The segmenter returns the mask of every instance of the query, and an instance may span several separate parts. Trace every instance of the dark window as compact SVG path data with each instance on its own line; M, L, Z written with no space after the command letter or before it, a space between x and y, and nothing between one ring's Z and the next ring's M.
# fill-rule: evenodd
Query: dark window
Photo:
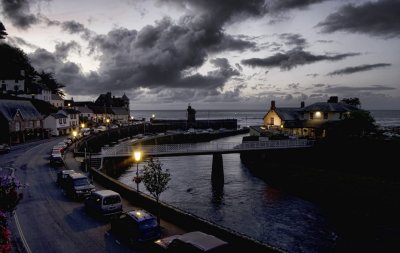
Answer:
M328 112L324 112L324 119L328 119Z
M119 196L110 196L105 198L104 197L103 204L105 205L109 205L114 204L122 202L121 201Z
M15 80L15 83L18 83L18 80Z
M59 124L62 124L62 119L60 117L59 122Z
M274 117L271 117L270 120L270 124L273 125L274 125Z
M310 112L310 118L311 120L315 117L312 116L314 116L313 112Z

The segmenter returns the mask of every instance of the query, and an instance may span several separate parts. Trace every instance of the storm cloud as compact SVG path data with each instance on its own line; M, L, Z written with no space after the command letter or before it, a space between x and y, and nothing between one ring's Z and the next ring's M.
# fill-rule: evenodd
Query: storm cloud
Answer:
M331 76L336 75L341 75L352 74L358 72L373 70L373 69L391 66L393 64L385 63L379 63L377 64L368 64L351 67L348 67L331 72L326 75L329 75Z
M242 64L251 66L252 67L271 67L269 68L278 67L284 70L289 70L297 66L309 64L321 61L337 61L349 57L360 55L359 53L349 53L330 55L326 54L322 55L316 55L301 49L295 49L282 53L278 53L272 56L265 58L253 58L242 60Z
M22 29L26 29L30 28L30 26L39 22L38 17L30 12L30 8L32 3L37 2L30 0L1 0L2 14L17 28Z
M295 9L302 9L306 8L310 5L323 2L327 0L270 0L268 1L269 7L269 11L273 12L278 11L276 12L281 12L290 10Z
M348 4L343 6L336 12L331 14L323 21L316 25L322 28L322 32L326 33L330 33L338 31L367 34L387 38L396 37L400 37L400 17L399 13L400 7L400 1L386 0L382 0L380 1L368 2L360 5Z

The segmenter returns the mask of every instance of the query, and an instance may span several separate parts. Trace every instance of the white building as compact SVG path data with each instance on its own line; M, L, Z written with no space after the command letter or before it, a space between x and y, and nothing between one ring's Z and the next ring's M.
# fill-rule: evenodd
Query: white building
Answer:
M46 117L43 122L44 128L49 129L50 129L51 133L51 135L55 136L64 135L68 133L69 133L70 124L69 120L67 116L61 113L53 113Z
M64 101L59 95L55 94L51 94L50 105L51 103L54 107L59 108L63 108L64 104Z
M74 109L70 109L67 108L60 110L57 112L63 114L68 117L67 122L69 122L69 128L67 133L69 133L73 131L74 129L78 129L79 127L79 111L78 111Z

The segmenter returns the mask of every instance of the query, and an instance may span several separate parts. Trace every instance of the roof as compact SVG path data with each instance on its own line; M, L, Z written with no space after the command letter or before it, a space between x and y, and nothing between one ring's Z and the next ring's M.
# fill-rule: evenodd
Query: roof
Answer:
M302 115L301 108L276 108L275 111L279 116L282 120L288 121L293 120L300 120Z
M214 236L198 231L193 231L195 232L190 232L182 235L177 238L177 239L186 243L188 243L204 251L208 251L217 247L228 244L224 241Z
M93 113L98 114L112 114L111 108L106 107L102 106L93 106L89 107L93 110Z
M82 113L93 113L93 110L90 108L86 106L79 106L78 109L79 112Z
M53 113L48 116L51 116L55 118L55 119L66 118L67 118L67 116L61 113Z
M98 190L100 191L96 191L95 194L96 194L103 197L113 196L118 195L119 197L119 193L116 192L111 190Z
M13 119L18 111L19 112L24 120L38 120L42 119L42 116L32 104L30 101L18 100L0 100L0 113L9 121L13 120Z
M62 111L66 112L68 114L79 114L80 112L79 111L74 109L65 108L60 111Z
M68 175L73 179L86 178L87 178L84 174L80 173L72 173Z
M312 104L303 108L303 111L306 112L318 111L325 112L346 112L360 110L357 107L343 103L334 103L322 102L318 102L313 104Z
M129 115L129 113L128 109L121 107L112 107L110 108L113 113L113 114L118 115Z
M142 221L150 219L153 219L154 217L153 215L144 210L132 210L134 211L130 211L126 214L130 217L139 222Z

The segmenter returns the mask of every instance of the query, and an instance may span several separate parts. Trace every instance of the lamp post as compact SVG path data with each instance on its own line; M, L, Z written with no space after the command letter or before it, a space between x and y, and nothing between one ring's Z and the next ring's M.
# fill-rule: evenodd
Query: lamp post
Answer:
M134 160L136 161L137 167L136 176L134 178L135 183L137 184L137 192L139 192L139 185L142 179L139 175L138 165L140 161L142 156L142 152L139 150L135 151L134 150L133 156L134 154Z
M75 144L74 142L74 151L76 148L76 144L77 132L75 129L72 133L74 140Z

